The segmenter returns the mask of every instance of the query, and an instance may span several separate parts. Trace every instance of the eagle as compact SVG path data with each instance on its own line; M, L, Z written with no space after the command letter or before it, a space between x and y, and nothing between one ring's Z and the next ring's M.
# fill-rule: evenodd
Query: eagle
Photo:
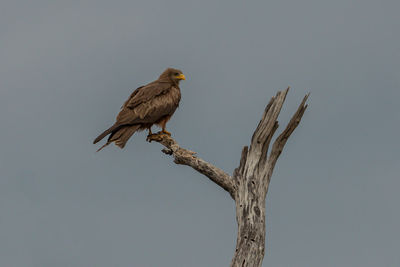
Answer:
M150 137L152 134L151 127L155 124L162 128L161 134L172 135L166 129L167 123L178 107L181 97L179 82L186 79L181 70L173 68L167 68L159 77L158 79L136 89L125 102L116 118L116 122L109 128L99 135L93 142L95 144L101 140L106 136L109 135L106 143L96 151L99 151L114 141L117 147L124 148L130 137L137 131L148 129Z

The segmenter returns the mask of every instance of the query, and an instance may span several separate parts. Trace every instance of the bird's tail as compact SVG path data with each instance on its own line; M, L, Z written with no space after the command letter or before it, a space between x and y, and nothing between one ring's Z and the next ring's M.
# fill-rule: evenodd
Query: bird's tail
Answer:
M130 138L140 127L140 125L128 125L130 126L126 126L120 129L112 136L111 141L114 141L116 145L122 149Z
M116 145L122 149L126 144L126 143L129 139L140 127L140 125L125 125L127 126L120 127L113 131L105 144L97 150L97 152L99 151L108 145L113 142L115 142L115 146Z
M115 124L109 128L99 135L93 142L93 144L95 144L101 140L107 135L111 133L116 130L119 126Z

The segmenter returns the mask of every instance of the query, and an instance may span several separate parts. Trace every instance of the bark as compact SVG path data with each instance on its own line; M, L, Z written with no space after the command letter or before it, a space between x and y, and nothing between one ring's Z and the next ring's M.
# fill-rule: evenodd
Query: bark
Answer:
M276 163L288 139L298 125L307 107L306 102L308 95L304 97L297 110L286 127L273 143L271 151L268 155L271 140L279 125L277 119L284 102L289 89L277 93L276 96L271 98L256 129L253 134L250 145L243 148L239 166L234 171L232 177L222 170L198 157L195 152L180 147L177 142L168 135L160 134L153 135L148 138L149 142L154 141L161 143L165 147L162 151L167 154L173 156L175 163L189 166L201 173L220 186L229 193L235 202L236 206L236 217L238 225L238 230L236 248L231 264L232 267L257 267L262 265L265 249L265 235L266 231L265 216L265 202L271 177Z

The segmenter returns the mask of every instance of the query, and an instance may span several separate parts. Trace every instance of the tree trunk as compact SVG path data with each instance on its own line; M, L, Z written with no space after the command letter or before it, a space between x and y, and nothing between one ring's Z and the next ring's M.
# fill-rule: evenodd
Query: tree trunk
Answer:
M252 137L250 147L245 146L242 151L239 167L235 169L232 177L217 167L197 157L195 152L190 151L180 147L169 135L159 134L151 136L149 141L157 141L166 147L162 151L167 154L173 155L175 163L189 166L193 168L206 176L229 193L234 200L236 205L236 217L238 225L237 243L234 256L231 262L231 267L261 267L265 252L265 237L266 233L265 214L265 206L269 183L277 160L281 153L286 142L299 123L307 107L306 102L308 95L306 95L295 113L285 129L276 139L273 144L271 151L268 156L269 147L273 136L279 125L277 119L284 102L289 88L282 92L278 92L276 96L272 98L266 107L263 115Z
M238 185L238 189L235 200L236 208L236 217L238 224L238 228L236 248L234 256L232 260L231 266L261 266L265 250L265 236L266 232L265 223L265 199L263 195L258 193L257 182L251 179L250 179Z

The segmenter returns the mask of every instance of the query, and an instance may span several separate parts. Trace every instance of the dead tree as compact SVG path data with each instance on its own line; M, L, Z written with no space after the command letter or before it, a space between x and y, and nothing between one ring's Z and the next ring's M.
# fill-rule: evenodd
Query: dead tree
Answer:
M238 230L236 248L231 264L232 267L240 266L257 267L261 266L264 257L266 228L265 217L265 202L272 173L275 165L288 139L299 123L307 107L306 102L308 95L304 97L297 110L284 130L275 140L268 156L271 139L278 127L278 123L277 119L284 102L289 89L288 88L282 92L278 92L274 98L273 96L266 107L263 115L252 137L250 147L245 146L242 151L239 165L234 171L232 176L215 166L196 156L194 152L180 147L176 141L167 135L161 134L157 134L150 136L149 141L157 141L165 147L162 152L173 156L176 164L186 165L191 167L204 175L228 192L235 202L236 206L236 217L238 225Z

